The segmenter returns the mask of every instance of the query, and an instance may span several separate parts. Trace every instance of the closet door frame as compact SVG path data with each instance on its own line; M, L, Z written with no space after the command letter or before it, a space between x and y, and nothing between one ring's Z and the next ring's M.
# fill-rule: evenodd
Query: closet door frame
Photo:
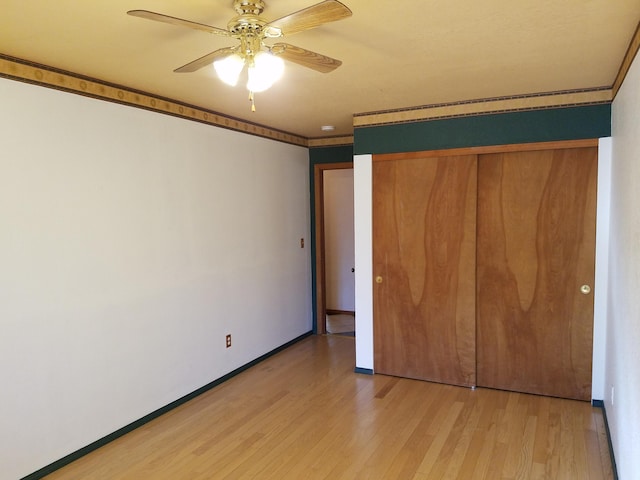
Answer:
M542 150L563 149L593 147L598 147L599 143L599 139L586 139L582 140L576 140L532 143L501 145L458 148L438 150L384 154L374 154L371 161L375 162L389 160L406 159L430 157L449 156L478 155L495 153L514 152L520 152Z
M541 150L566 149L576 148L599 147L599 139L582 139L578 140L516 144L472 147L426 151L414 152L408 152L372 155L372 162L381 162L393 160L432 157L442 157L472 155L479 155L495 153L536 151ZM370 280L375 282L375 277ZM376 315L374 311L374 320ZM375 358L375 350L373 353Z

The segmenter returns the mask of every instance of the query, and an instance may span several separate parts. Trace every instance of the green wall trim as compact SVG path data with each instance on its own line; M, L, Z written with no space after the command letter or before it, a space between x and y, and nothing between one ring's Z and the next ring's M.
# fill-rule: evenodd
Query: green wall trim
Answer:
M22 478L21 480L39 480L59 469L138 428L219 385L251 367L278 353L313 334L311 332L307 332L265 354L185 396L178 399L163 407L84 447Z
M615 458L615 454L612 443L611 434L607 417L605 405L603 400L592 399L592 406L596 408L600 408L602 411L608 444L609 450L612 466L613 480L619 480Z
M315 197L314 168L316 164L337 163L347 163L353 161L353 145L345 146L333 146L310 148L309 155L310 208L311 230L310 248L312 275L312 302L313 322L312 326L314 334L318 332L317 325L317 309L316 258L317 246L315 240L316 236L315 221L316 223L315 208Z
M324 163L336 163L351 162L353 159L353 145L343 145L341 146L331 146L310 148L309 151L310 164L312 165Z
M359 367L355 367L354 372L354 373L368 375L373 375L374 373L373 369L363 368Z
M584 139L607 137L611 135L611 103L603 104L469 116L408 123L356 128L354 134L354 154L374 154L408 152L497 145Z

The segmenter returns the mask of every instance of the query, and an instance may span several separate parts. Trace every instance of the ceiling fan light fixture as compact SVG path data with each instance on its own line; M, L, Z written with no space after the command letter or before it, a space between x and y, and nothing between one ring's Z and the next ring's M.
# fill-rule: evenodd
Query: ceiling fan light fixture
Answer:
M190 73L212 64L220 80L235 88L246 64L248 78L247 87L254 112L254 92L261 92L271 87L284 73L284 60L324 73L331 72L341 65L340 61L287 43L265 44L264 40L287 36L352 16L352 11L338 0L323 0L315 4L269 22L260 16L265 8L265 0L234 0L233 4L237 15L230 20L226 29L141 9L127 11L128 15L173 25L182 26L224 37L239 39L240 45L220 48L173 70L177 73Z
M256 54L253 61L253 65L248 66L248 78L247 89L252 92L261 92L266 90L272 86L276 81L280 79L284 71L284 61L280 58L266 51L261 51Z
M237 54L233 54L213 62L214 68L220 80L226 84L232 86L236 86L241 72L245 64L245 60Z

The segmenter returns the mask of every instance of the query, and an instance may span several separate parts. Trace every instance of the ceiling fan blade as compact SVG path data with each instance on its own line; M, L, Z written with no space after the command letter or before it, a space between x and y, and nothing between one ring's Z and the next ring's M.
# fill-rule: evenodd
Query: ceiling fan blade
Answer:
M343 62L299 47L284 43L277 43L272 46L271 51L274 54L281 57L286 60L322 73L327 73L332 71L339 67Z
M230 32L226 30L204 24L178 18L145 10L129 10L127 14L138 17L161 22L174 25L182 26L218 35L227 36L231 36Z
M285 36L290 35L306 30L314 28L327 23L343 19L352 15L351 10L339 1L335 0L326 0L319 3L293 13L268 23L265 27L266 31L277 29Z
M189 73L194 72L202 68L211 64L218 59L231 55L237 51L237 47L226 47L217 50L195 60L174 70L174 72L179 73Z

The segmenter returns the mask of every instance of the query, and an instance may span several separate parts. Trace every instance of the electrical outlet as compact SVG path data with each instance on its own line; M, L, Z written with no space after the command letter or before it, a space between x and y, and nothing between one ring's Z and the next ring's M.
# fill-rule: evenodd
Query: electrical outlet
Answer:
M232 344L231 341L231 334L227 334L229 335L226 335L226 348L230 348Z

